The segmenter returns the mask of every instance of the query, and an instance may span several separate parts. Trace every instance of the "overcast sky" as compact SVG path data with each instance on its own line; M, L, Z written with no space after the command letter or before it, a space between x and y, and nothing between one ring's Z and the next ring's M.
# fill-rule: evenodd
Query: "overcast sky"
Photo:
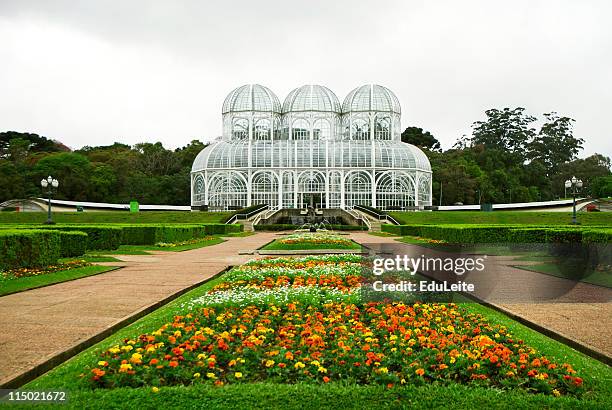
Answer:
M365 83L378 83L396 92L402 106L402 127L417 126L430 130L447 149L463 134L469 133L471 122L483 119L485 109L522 106L531 114L541 118L544 112L556 111L576 119L575 133L586 140L583 156L598 152L612 157L611 113L612 95L612 1L424 1L217 1L120 1L0 0L0 130L29 131L62 141L70 147L161 141L168 147L183 146L193 139L210 140L221 134L221 104L231 89L246 83L258 83L270 87L282 101L291 89L304 84L323 84L333 90L341 101L352 88Z

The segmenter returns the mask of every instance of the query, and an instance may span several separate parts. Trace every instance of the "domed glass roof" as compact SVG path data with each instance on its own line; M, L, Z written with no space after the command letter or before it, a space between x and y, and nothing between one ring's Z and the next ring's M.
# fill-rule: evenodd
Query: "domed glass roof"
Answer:
M396 141L374 140L374 155L372 159L372 141L350 141L344 140L330 141L327 145L311 140L294 141L290 140L280 140L273 143L269 141L252 141L251 160L254 167L266 168L271 167L290 168L295 165L306 166L310 163L309 155L313 155L313 164L327 164L334 168L349 168L354 169L375 166L382 169L415 170L430 172L431 168L430 163L426 155L416 146ZM249 152L248 145L238 141L216 141L202 150L195 159L192 168L192 172L198 172L207 169L228 169L245 168L249 166ZM298 156L292 159L294 152Z
M258 84L247 84L233 90L226 98L223 104L222 113L251 111L268 112L272 112L281 113L281 108L280 101L272 91L266 87Z
M319 85L305 85L291 91L284 101L283 108L283 113L292 112L316 111L323 112L331 112L340 113L341 109L340 103L336 95L329 88Z
M345 99L342 107L343 113L354 112L365 112L370 111L391 112L401 114L401 108L398 100L394 93L385 87L374 84L368 84L356 88L349 93Z

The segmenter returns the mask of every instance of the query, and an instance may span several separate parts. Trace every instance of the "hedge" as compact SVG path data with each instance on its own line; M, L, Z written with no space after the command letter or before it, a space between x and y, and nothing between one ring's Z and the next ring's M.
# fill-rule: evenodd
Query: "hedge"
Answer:
M121 243L127 245L152 245L159 242L164 242L168 243L186 241L192 239L201 238L208 235L219 234L224 234L242 231L243 225L208 224L192 225L193 224L175 225L142 225L133 225L121 226L122 234Z
M117 249L121 244L122 228L118 227L91 225L55 225L48 228L50 229L64 231L77 231L86 233L87 235L86 250L110 250Z
M59 232L47 230L0 230L0 271L8 269L19 268L24 268L44 266L56 263L61 254L61 249L60 236Z
M533 227L517 225L464 225L460 224L446 225L385 225L380 228L384 231L402 236L416 236L442 240L452 243L583 243L583 235L586 235L584 242L611 243L612 229L598 229L588 228L551 226Z
M88 235L84 232L80 231L58 231L60 238L60 257L73 257L80 256L86 253L87 243L88 239Z

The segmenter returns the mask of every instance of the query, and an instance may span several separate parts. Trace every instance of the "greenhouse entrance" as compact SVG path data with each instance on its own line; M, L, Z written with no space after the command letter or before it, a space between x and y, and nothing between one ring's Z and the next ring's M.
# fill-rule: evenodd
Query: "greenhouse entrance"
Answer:
M302 208L313 207L317 209L326 208L325 193L319 192L299 192L298 195L298 208Z

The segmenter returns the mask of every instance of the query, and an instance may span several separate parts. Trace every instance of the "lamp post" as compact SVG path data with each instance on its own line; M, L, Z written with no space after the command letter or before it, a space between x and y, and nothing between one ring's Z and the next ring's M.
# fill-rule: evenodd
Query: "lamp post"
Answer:
M571 192L573 197L573 207L572 224L578 224L577 220L576 207L576 195L579 189L582 188L583 184L582 180L578 179L574 176L570 179L565 181L565 189L572 188Z
M56 223L52 220L51 205L51 198L53 191L53 189L57 189L59 185L59 181L49 176L45 179L43 178L40 182L43 189L47 189L48 203L48 219L43 223L48 224L52 224Z

